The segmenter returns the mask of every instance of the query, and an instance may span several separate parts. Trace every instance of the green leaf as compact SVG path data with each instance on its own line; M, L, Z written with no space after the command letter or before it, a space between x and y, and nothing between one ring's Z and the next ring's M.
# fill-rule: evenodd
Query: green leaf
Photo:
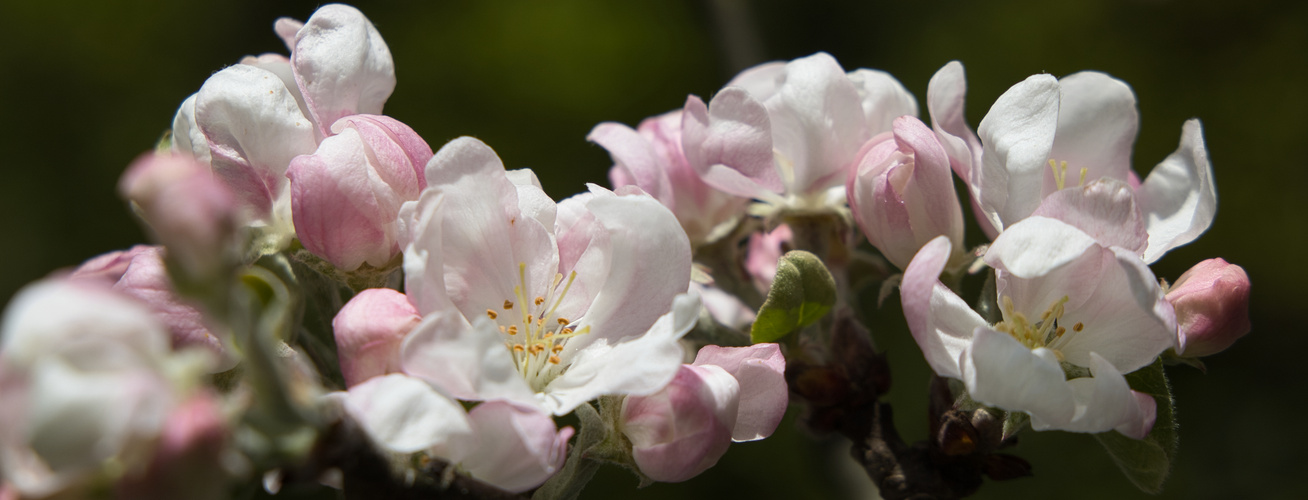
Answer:
M1132 439L1114 431L1099 434L1095 436L1127 477L1139 488L1146 493L1155 494L1159 493L1174 461L1178 443L1173 401L1161 360L1156 360L1153 364L1127 375L1127 380L1132 389L1154 396L1157 406L1156 424L1143 440Z
M777 272L772 287L751 328L751 339L753 343L773 342L799 329L814 323L830 311L835 304L837 297L834 279L821 260L811 253L803 251L790 251L779 260Z

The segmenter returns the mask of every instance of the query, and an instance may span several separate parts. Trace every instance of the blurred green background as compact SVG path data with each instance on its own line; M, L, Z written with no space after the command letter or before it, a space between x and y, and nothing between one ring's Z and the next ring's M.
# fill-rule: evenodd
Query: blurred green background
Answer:
M862 67L889 70L923 101L929 76L950 59L962 60L969 74L968 118L975 127L999 93L1031 74L1100 69L1133 85L1143 118L1134 167L1142 176L1175 148L1184 119L1202 118L1220 196L1217 221L1200 241L1170 253L1153 268L1160 277L1173 279L1198 260L1219 256L1246 267L1253 281L1252 333L1232 350L1208 359L1209 373L1173 368L1182 446L1163 498L1292 498L1304 492L1308 434L1301 430L1308 337L1302 324L1308 227L1304 190L1308 184L1308 1L1036 1L811 2L700 0L627 2L569 1L358 2L393 50L399 83L385 111L413 127L435 148L458 135L475 135L496 149L510 168L532 167L556 199L583 190L583 182L607 183L608 154L583 139L602 120L629 123L682 106L688 93L708 97L740 69L758 63L829 51L849 70ZM279 15L307 19L317 2L245 0L220 2L98 1L0 3L0 206L5 236L0 255L0 299L5 301L25 283L103 252L145 241L114 188L121 171L169 126L176 107L212 73L245 55L286 51L270 28ZM786 421L777 436L764 442L735 445L718 467L687 483L634 490L635 478L616 468L605 469L583 498L824 498L856 495L868 480L844 473L846 445L810 439ZM1034 463L1035 478L985 485L978 498L1142 498L1087 435L1026 432L1015 452ZM874 332L894 364L896 384L892 398L904 437L919 440L925 431L926 366L897 319Z

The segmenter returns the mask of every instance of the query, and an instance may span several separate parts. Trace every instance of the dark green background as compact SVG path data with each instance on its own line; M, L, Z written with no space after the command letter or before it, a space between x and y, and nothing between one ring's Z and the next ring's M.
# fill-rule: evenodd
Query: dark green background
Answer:
M1308 339L1301 320L1308 222L1305 205L1308 96L1308 3L1289 1L1118 1L718 2L687 0L633 2L567 1L359 3L391 46L400 82L385 111L415 128L434 148L459 135L476 135L496 149L510 168L532 167L557 199L583 189L582 182L606 183L607 154L583 139L593 125L611 119L629 124L682 105L688 92L708 97L738 70L753 63L829 51L848 69L867 67L890 71L923 101L929 76L949 59L960 59L968 69L970 123L976 126L998 94L1030 74L1099 69L1131 83L1139 97L1142 125L1135 158L1141 176L1176 147L1183 120L1198 116L1203 122L1221 202L1215 224L1199 242L1172 252L1154 267L1160 277L1173 279L1198 260L1218 256L1246 267L1253 281L1252 334L1231 351L1209 358L1209 374L1174 368L1181 436L1180 456L1164 498L1289 497L1304 491L1308 444L1301 412ZM177 105L215 71L247 54L285 51L270 29L278 15L307 19L317 3L243 0L238 2L0 2L0 200L4 237L0 252L0 298L6 301L23 284L97 254L143 241L142 234L115 193L117 177L135 156L148 149L169 125ZM778 436L764 442L735 445L718 467L684 485L661 484L633 493L639 497L694 495L767 498L822 498L841 492L834 464L844 464L842 445L813 446L787 422ZM981 497L1092 498L1140 496L1088 436L1060 433L1026 433L1016 452L1034 462L1037 477L983 487ZM886 319L876 336L896 367L895 405L906 438L918 439L924 431L926 368L898 320ZM589 499L631 495L634 478L611 468L587 491Z

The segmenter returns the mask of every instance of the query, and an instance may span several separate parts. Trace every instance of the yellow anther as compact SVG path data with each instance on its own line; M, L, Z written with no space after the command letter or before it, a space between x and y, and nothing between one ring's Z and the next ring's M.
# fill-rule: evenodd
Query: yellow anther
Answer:
M558 354L559 353L563 350L563 346L561 345L555 345L551 350L554 354Z
M1072 328L1074 332L1079 332L1083 330L1084 328L1084 324L1080 322L1077 322Z
M538 327L542 327L545 321L545 318L538 318L536 322Z
M501 332L502 333L507 333L507 329L506 326L500 324L499 329Z
M541 296L536 296L534 300L534 305L539 306L545 302L545 298Z
M530 324L530 323L534 322L534 315L529 314L526 319L526 323Z
M487 309L486 312L487 316L491 319L496 319L498 315L495 311L491 309Z
M560 325L566 325L570 323L568 319L561 317L557 319L557 323Z
M539 354L545 350L544 346L540 344L535 344L530 347L530 352L534 355Z
M565 335L572 334L574 331L570 328L566 328L566 327L562 329L561 333Z
M556 355L553 355L548 358L549 363L556 364L556 365L560 363L561 361L560 357Z
M508 328L507 333L510 335L515 335L518 333L518 329L516 325L509 325Z
M525 349L523 345L519 344L516 344L512 346L513 351L521 353L525 351Z
M543 339L547 339L553 337L555 334L555 332L549 332L547 331L542 337Z
M509 301L510 300L505 300L503 306L504 310L509 310L513 308L513 302Z
M1066 332L1066 328L1064 327L1058 327L1056 334L1055 332L1056 337L1060 337Z

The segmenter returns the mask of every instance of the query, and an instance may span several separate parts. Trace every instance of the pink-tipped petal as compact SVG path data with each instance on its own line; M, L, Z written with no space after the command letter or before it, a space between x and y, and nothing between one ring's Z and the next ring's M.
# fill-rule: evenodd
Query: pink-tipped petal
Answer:
M1198 357L1215 354L1224 350L1251 330L1248 310L1251 287L1248 275L1239 265L1230 264L1219 257L1201 262L1182 274L1168 292L1166 298L1174 307L1179 331L1178 351L1181 355Z
M332 323L342 375L349 388L373 377L400 371L400 346L405 336L421 321L421 317L405 295L392 289L369 289L361 292L348 302L336 315Z
M766 343L743 347L722 347L709 345L700 349L692 365L698 366L713 365L723 368L739 382L739 407L732 426L732 440L737 442L758 440L770 436L782 419L789 401L787 384L784 377L785 359L776 343Z
M973 331L979 327L987 327L986 322L957 295L939 282L939 277L952 253L952 245L947 237L940 236L924 245L905 270L901 289L902 305L911 333L933 370L941 376L960 379L963 375L959 366L960 356L972 340Z
M1138 209L1133 191L1124 181L1108 178L1101 178L1085 186L1065 189L1052 193L1042 201L1041 205L1032 215L1058 219L1081 230L1104 246L1117 246L1143 255L1148 239L1143 216Z
M394 66L390 52L380 34L369 20L355 8L340 4L329 4L317 10L297 33L292 58L296 79L311 113L323 136L329 135L329 127L342 117L355 114L381 114L383 104L388 99L396 84Z
M647 396L629 396L623 404L620 428L632 444L632 456L642 473L656 481L679 482L692 478L717 463L731 443L731 422L737 412L739 386L735 378L716 365L702 366L683 365L671 382L657 393Z
M451 451L452 461L474 478L514 493L524 492L537 487L561 469L567 456L568 441L574 432L570 426L559 430L550 415L535 408L519 406L503 401L488 401L472 409L468 415L473 431L473 437L457 444Z

